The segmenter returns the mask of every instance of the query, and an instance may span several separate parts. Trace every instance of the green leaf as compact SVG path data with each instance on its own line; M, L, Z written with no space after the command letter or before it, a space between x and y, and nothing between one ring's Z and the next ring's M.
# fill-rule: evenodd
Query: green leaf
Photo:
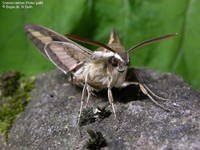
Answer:
M1 51L0 60L0 71L10 70L12 69L24 72L24 73L33 74L44 72L50 70L54 67L51 63L40 54L27 38L23 30L23 26L30 23L39 24L52 29L62 34L69 33L88 38L105 43L107 42L110 31L114 28L118 30L123 44L127 49L136 44L145 40L171 33L179 33L176 37L152 44L139 49L130 55L133 67L145 67L164 72L172 72L181 75L195 87L200 90L200 70L198 66L200 63L199 55L200 57L200 46L199 42L200 36L200 20L199 16L200 10L200 1L194 0L142 0L101 0L97 1L91 0L81 0L77 1L63 0L58 1L48 0L43 0L43 5L32 5L33 8L21 9L12 9L0 8L0 16L1 26L0 31L1 35L0 46Z

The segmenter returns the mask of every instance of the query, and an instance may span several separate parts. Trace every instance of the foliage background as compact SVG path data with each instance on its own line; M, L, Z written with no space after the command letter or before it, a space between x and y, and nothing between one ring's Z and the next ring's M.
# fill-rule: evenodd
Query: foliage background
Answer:
M147 67L158 71L175 73L181 75L195 87L200 90L200 41L200 19L199 15L200 11L200 0L145 0L93 0L42 0L43 5L33 6L33 8L27 9L6 9L2 7L3 2L14 1L21 1L19 0L6 0L1 1L0 16L0 72L8 70L17 70L29 74L36 74L49 71L55 67L41 55L26 37L23 30L24 25L31 23L43 25L56 31L62 34L69 33L96 40L106 44L110 31L114 28L118 30L123 44L126 49L144 40L151 38L156 37L170 33L179 33L176 37L141 48L131 55L132 65L135 67ZM41 0L26 0L30 2L37 2Z

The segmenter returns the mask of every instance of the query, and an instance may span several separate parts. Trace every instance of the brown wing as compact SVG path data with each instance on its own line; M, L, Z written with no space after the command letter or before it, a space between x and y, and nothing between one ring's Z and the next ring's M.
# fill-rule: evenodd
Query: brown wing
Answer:
M115 44L121 45L121 42L119 38L118 34L116 30L112 30L111 34L110 35L109 42L108 40L108 45L112 44L113 43L117 43Z
M88 60L91 55L92 55L92 51L89 50L82 46L63 36L47 28L37 25L32 24L30 25L26 25L24 29L27 35L37 48L46 56L60 69L66 73L72 70L77 66L83 62Z
M76 67L82 65L87 59L88 61L88 56L84 54L84 53L81 49L81 48L76 45L72 44L73 43L65 42L54 41L45 45L44 49L47 56L56 66L64 72L67 73L66 71L71 71L75 69Z

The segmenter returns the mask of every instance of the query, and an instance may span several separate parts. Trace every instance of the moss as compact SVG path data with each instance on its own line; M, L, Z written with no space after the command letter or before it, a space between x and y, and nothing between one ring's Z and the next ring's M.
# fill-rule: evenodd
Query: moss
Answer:
M111 115L111 111L107 110L106 111L107 104L106 106L102 108L98 107L97 108L94 113L93 108L89 108L83 109L82 114L80 118L79 126L84 126L95 122L97 119L102 120L109 117Z
M11 72L6 72L0 75L0 131L1 133L4 137L7 142L7 140L9 131L15 118L19 115L19 113L23 111L25 107L31 99L30 93L29 93L34 87L34 82L35 78L33 77L28 77L18 72L10 71Z
M107 143L103 136L101 132L94 132L93 130L89 129L87 129L87 133L89 134L90 138L87 142L85 146L86 146L87 149L94 150L99 150L103 147L107 146Z
M83 109L82 114L80 118L79 126L84 126L92 123L95 122L95 118L93 110L93 108L89 108L89 107L85 109Z
M102 120L109 117L111 115L111 111L107 110L106 109L107 106L103 107L104 108L97 107L95 114L96 118L98 118Z

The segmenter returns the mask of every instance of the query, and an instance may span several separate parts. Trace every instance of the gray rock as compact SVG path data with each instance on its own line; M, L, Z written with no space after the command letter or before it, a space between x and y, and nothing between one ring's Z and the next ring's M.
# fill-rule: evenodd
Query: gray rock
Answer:
M6 143L4 139L2 134L0 134L0 150L5 150L6 148Z
M120 150L124 149L128 150L137 149L163 149L167 150L174 149L200 149L200 94L189 86L181 77L169 73L165 74L158 73L150 70L142 69L138 71L148 86L157 94L168 98L168 101L158 101L172 111L167 112L154 104L149 98L142 96L127 96L138 92L136 88L129 88L119 91L115 90L114 93L115 104L117 113L117 117L115 120L113 114L104 119L96 118L95 122L77 128L76 123L80 105L80 100L82 89L66 82L66 77L59 71L54 71L50 73L42 75L37 78L37 87L32 93L32 100L28 105L25 110L14 123L9 135L8 141L9 149L18 150L34 150L38 149L43 150L64 150L85 149L90 137L87 133L88 129L95 132L100 132L106 141L108 146L101 148L107 150ZM92 108L103 107L108 104L106 93L102 92L96 96L93 96L89 102L88 107ZM113 111L109 105L105 110Z

